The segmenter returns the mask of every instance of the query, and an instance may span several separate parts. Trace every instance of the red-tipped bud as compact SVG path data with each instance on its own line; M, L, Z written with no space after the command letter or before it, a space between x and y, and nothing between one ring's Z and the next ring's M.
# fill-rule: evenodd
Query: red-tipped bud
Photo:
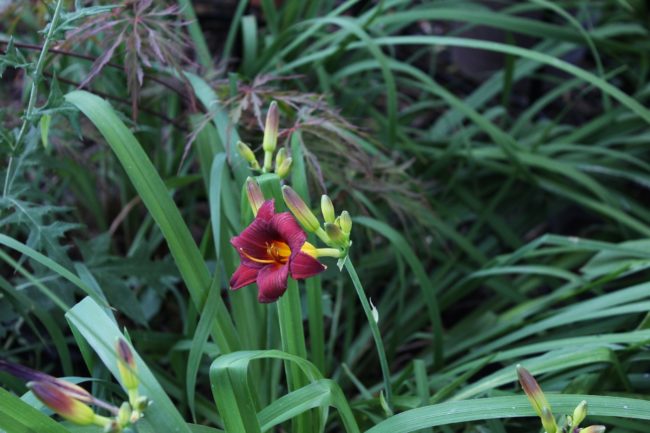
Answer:
M305 229L313 233L321 227L318 220L309 208L295 191L290 187L285 185L282 189L283 198L287 206L291 211L297 220L303 225Z
M327 223L334 223L335 219L335 210L332 202L329 196L325 195L322 195L321 200L321 209L324 221Z
M264 196L258 183L254 178L249 177L246 181L246 192L248 200L254 215L256 216L260 208L265 202Z
M606 431L606 427L601 425L593 425L579 430L580 433L603 433Z
M270 106L267 114L264 134L263 143L263 150L266 152L272 152L275 150L277 142L279 125L279 116L277 104L274 100Z
M541 388L533 376L526 369L519 365L517 367L517 373L519 381L531 404L531 405L541 420L546 433L556 433L557 429L556 421L552 414L550 405L547 400Z
M139 383L137 375L137 368L134 356L127 342L123 339L119 339L116 345L118 365L118 369L124 386L127 391L132 391L137 390Z
M95 423L96 415L90 407L69 395L55 383L49 382L29 382L28 386L37 398L45 404L45 405L64 418L76 424L83 425L90 425Z
M526 369L519 365L517 367L517 373L519 381L533 408L538 416L542 417L542 411L544 407L550 407L541 388L535 379Z

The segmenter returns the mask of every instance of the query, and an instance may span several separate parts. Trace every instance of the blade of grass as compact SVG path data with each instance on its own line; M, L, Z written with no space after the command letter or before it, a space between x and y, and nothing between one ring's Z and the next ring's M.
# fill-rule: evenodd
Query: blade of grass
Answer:
M536 417L536 414L525 396L474 399L465 401L450 402L409 410L389 418L366 431L366 433L408 433L425 428L478 420L524 417ZM650 402L638 399L585 395L547 395L549 402L556 413L572 413L577 404L584 400L588 402L590 415L628 418L646 420L650 420Z
M66 100L76 106L93 122L117 156L143 201L162 232L195 305L199 309L203 307L210 284L210 276L205 263L178 209L172 200L166 187L151 162L134 136L117 116L109 104L101 98L84 91L74 91L65 96ZM223 301L219 300L217 319L212 334L223 352L233 351L239 348L239 342L236 331L229 313Z

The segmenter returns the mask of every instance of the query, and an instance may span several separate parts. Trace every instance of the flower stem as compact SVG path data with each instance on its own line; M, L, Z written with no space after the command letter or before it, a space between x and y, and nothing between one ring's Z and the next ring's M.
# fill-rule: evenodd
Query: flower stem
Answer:
M363 308L376 346L382 372L386 399L389 409L393 411L392 396L392 392L390 378L390 372L382 338L376 321L373 316L371 307L354 266L349 257L345 261L345 267L351 279Z
M340 258L341 256L341 252L339 249L331 248L317 248L316 251L316 256L319 257L327 257Z
M46 57L56 29L64 0L58 0L56 4L47 34L37 61L35 69L32 75L32 80L28 104L23 115L23 121L17 137L12 149L12 156L10 156L7 168L5 180L3 188L3 197L6 197L9 191L12 173L14 170L13 165L14 155L20 148L27 132L32 123L31 117L36 103L38 92L38 85L41 79Z
M323 229L323 228L320 227L313 233L326 244L329 245L331 242L331 240L327 234Z

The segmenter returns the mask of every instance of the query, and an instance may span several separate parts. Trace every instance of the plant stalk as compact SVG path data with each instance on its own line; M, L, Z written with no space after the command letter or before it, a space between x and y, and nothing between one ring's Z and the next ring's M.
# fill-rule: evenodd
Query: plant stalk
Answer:
M12 147L12 154L9 158L5 180L3 188L3 197L6 197L10 188L13 166L14 154L19 151L28 129L32 125L31 117L36 103L38 92L38 85L41 80L46 57L56 29L64 0L57 0L55 8L48 32L38 58L35 69L32 75L32 80L28 104L23 116L23 121L14 145Z
M389 409L393 412L392 393L390 378L390 372L382 338L379 330L378 325L373 316L371 307L355 268L349 257L345 261L345 267L351 279L363 308L376 346L382 372L386 399Z

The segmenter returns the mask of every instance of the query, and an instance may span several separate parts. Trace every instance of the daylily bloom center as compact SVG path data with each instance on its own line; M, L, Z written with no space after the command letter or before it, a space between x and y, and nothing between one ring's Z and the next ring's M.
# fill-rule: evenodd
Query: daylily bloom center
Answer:
M266 257L255 257L247 253L245 249L241 247L240 251L244 256L254 262L262 264L274 264L283 265L287 263L291 256L291 249L288 244L282 241L277 240L264 243L266 244ZM305 242L300 251L316 258L316 249L312 244Z
M259 289L258 299L262 302L272 302L278 299L286 290L288 276L298 280L310 277L323 271L326 267L317 260L317 249L311 244L306 241L306 235L289 212L275 213L273 200L268 200L261 205L255 219L242 233L231 240L232 245L237 249L241 259L240 265L232 276L230 284L232 289L237 289L256 281Z
M284 242L278 241L265 242L266 248L266 257L254 257L246 252L243 247L240 249L241 253L254 262L264 264L270 264L274 263L283 265L287 263L291 254L291 248Z

